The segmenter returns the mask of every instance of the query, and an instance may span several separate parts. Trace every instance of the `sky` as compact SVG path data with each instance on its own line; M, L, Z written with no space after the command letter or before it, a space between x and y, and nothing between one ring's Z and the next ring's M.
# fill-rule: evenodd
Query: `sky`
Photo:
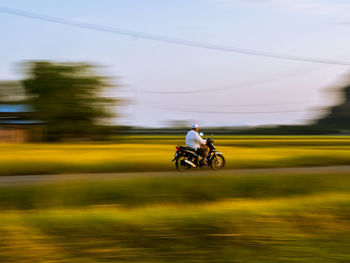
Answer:
M349 66L345 66L287 60L235 53L147 40L136 36L126 36L96 31L6 14L0 12L0 53L0 80L18 80L24 77L18 66L21 62L29 60L47 60L61 62L86 62L104 66L102 73L111 77L116 86L106 94L112 97L124 97L129 103L114 109L121 113L121 117L113 121L117 124L152 127L167 126L174 122L197 123L202 126L223 126L301 124L323 115L325 107L337 104L339 97L336 92L329 92L342 84L349 71ZM296 56L337 60L350 62L350 1L346 0L157 0L98 0L49 0L0 0L0 7L12 8L66 19L189 41Z

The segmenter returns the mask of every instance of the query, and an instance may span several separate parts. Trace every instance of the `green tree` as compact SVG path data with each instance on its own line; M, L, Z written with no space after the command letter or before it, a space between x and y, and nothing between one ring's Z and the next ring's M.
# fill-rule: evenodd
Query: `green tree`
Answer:
M316 121L316 125L322 128L334 129L339 130L350 130L350 81L348 80L343 87L340 88L341 97L343 98L342 102L339 104L330 108L328 114L322 118Z
M28 76L22 83L29 97L28 102L34 107L35 111L34 115L37 119L46 122L46 135L48 140L57 140L69 138L87 138L98 134L101 130L101 120L113 116L107 107L115 104L116 100L101 96L107 87L111 87L106 77L96 74L96 66L88 64L74 63L54 63L43 61L34 61L25 64L25 69Z

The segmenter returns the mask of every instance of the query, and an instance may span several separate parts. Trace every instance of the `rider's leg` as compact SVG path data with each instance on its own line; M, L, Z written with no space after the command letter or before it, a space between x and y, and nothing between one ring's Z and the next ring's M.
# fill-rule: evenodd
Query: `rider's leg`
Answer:
M206 165L208 165L208 163L206 159L208 155L209 151L209 147L205 145L201 145L200 151L201 149L201 155L203 158L203 163Z

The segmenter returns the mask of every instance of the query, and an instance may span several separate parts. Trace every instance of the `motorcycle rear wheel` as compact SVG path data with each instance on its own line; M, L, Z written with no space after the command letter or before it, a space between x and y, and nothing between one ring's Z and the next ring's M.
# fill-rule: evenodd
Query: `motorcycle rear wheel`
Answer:
M184 172L190 169L192 167L188 164L184 163L184 159L185 160L188 158L184 156L181 157L177 158L176 161L175 166L176 164L176 169L180 172Z

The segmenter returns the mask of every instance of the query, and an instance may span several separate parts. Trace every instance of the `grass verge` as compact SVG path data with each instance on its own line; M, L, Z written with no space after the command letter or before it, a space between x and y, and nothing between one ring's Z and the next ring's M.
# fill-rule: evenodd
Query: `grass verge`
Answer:
M68 182L21 186L12 186L0 190L0 236L0 262L167 262L343 262L348 262L350 258L350 184L347 174L334 174L297 175L219 176L162 177L112 180L108 181Z

